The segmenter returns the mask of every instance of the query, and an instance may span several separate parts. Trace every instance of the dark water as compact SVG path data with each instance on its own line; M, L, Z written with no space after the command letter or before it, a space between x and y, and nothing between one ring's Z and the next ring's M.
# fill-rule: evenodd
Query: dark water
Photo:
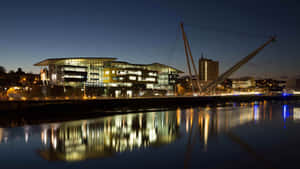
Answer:
M161 111L130 114L74 121L12 127L13 125L0 127L0 168L40 168L44 169L53 168L59 169L64 168L82 168L86 169L95 168L189 168L299 168L300 136L300 103L270 102L254 102L241 104L230 104L225 107L197 107L167 111Z

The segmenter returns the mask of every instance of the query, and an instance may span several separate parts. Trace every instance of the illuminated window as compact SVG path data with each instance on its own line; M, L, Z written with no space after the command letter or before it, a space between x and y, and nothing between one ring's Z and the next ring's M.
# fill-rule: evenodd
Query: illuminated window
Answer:
M86 72L86 68L76 67L64 67L64 71L71 71L82 72Z
M84 76L78 75L65 75L62 77L67 78L84 78Z
M51 77L51 79L55 81L56 79L57 81L57 75L56 74L52 74Z
M127 74L126 73L125 71L118 71L118 74L123 75Z
M46 74L47 73L43 72L41 74L41 80L44 81L46 80Z
M146 88L149 89L153 89L154 88L154 84L146 84Z
M110 83L109 85L113 87L117 87L119 85L116 83Z
M108 75L109 75L110 71L105 71L105 74Z
M115 70L112 70L112 74L115 74Z
M156 78L148 77L144 80L154 82L156 80L154 79Z
M129 76L129 80L136 80L136 76Z
M151 76L156 76L158 75L154 72L149 72L148 75Z
M128 71L128 74L141 75L142 75L142 72L140 71Z

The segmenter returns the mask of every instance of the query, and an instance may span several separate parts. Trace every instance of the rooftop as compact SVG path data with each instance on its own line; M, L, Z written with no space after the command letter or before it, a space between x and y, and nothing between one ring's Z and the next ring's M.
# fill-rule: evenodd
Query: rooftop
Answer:
M54 58L46 59L37 63L34 64L34 66L46 66L50 64L57 64L62 63L67 60L77 61L84 62L89 62L93 61L95 62L99 61L97 62L111 61L116 60L116 58L108 57L70 57L66 58Z
M47 66L51 64L64 64L66 60L67 61L69 60L71 61L84 62L88 63L93 62L110 62L120 64L127 64L136 66L140 66L153 67L153 68L158 67L170 68L171 69L174 71L176 71L179 73L184 73L184 72L171 66L159 63L143 64L134 64L123 61L117 61L116 62L117 58L107 57L70 57L66 58L54 58L46 59L35 64L33 65L36 66Z

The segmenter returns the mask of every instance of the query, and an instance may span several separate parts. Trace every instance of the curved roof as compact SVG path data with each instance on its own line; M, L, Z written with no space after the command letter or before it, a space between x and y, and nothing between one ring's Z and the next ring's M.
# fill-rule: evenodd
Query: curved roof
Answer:
M90 62L103 61L101 62L106 61L112 61L116 60L116 58L108 57L69 57L67 58L54 58L46 59L44 60L34 64L34 66L46 66L50 64L59 64L59 63L67 60L71 60L85 62Z
M116 61L117 58L109 57L69 57L67 58L54 58L46 59L37 63L34 64L34 66L47 66L51 64L64 64L65 61L70 60L75 61L79 61L83 63L100 62L107 62L112 61L112 63L122 64L126 64L138 66L145 66L154 68L162 68L162 67L171 69L173 71L177 71L178 73L182 73L184 72L180 70L175 68L174 67L159 63L143 64L134 64L122 61Z

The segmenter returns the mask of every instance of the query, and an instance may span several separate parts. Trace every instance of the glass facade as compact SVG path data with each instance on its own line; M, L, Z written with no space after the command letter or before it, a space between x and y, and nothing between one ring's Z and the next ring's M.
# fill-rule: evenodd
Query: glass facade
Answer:
M130 87L140 91L143 90L161 90L169 92L175 90L175 81L181 71L169 66L157 63L147 64L130 64L132 63L118 61L114 58L60 58L58 59L47 59L34 65L37 66L47 67L48 71L46 81L47 79L47 84L60 86L83 87L113 87L117 88L124 87ZM126 93L130 93L128 90Z

